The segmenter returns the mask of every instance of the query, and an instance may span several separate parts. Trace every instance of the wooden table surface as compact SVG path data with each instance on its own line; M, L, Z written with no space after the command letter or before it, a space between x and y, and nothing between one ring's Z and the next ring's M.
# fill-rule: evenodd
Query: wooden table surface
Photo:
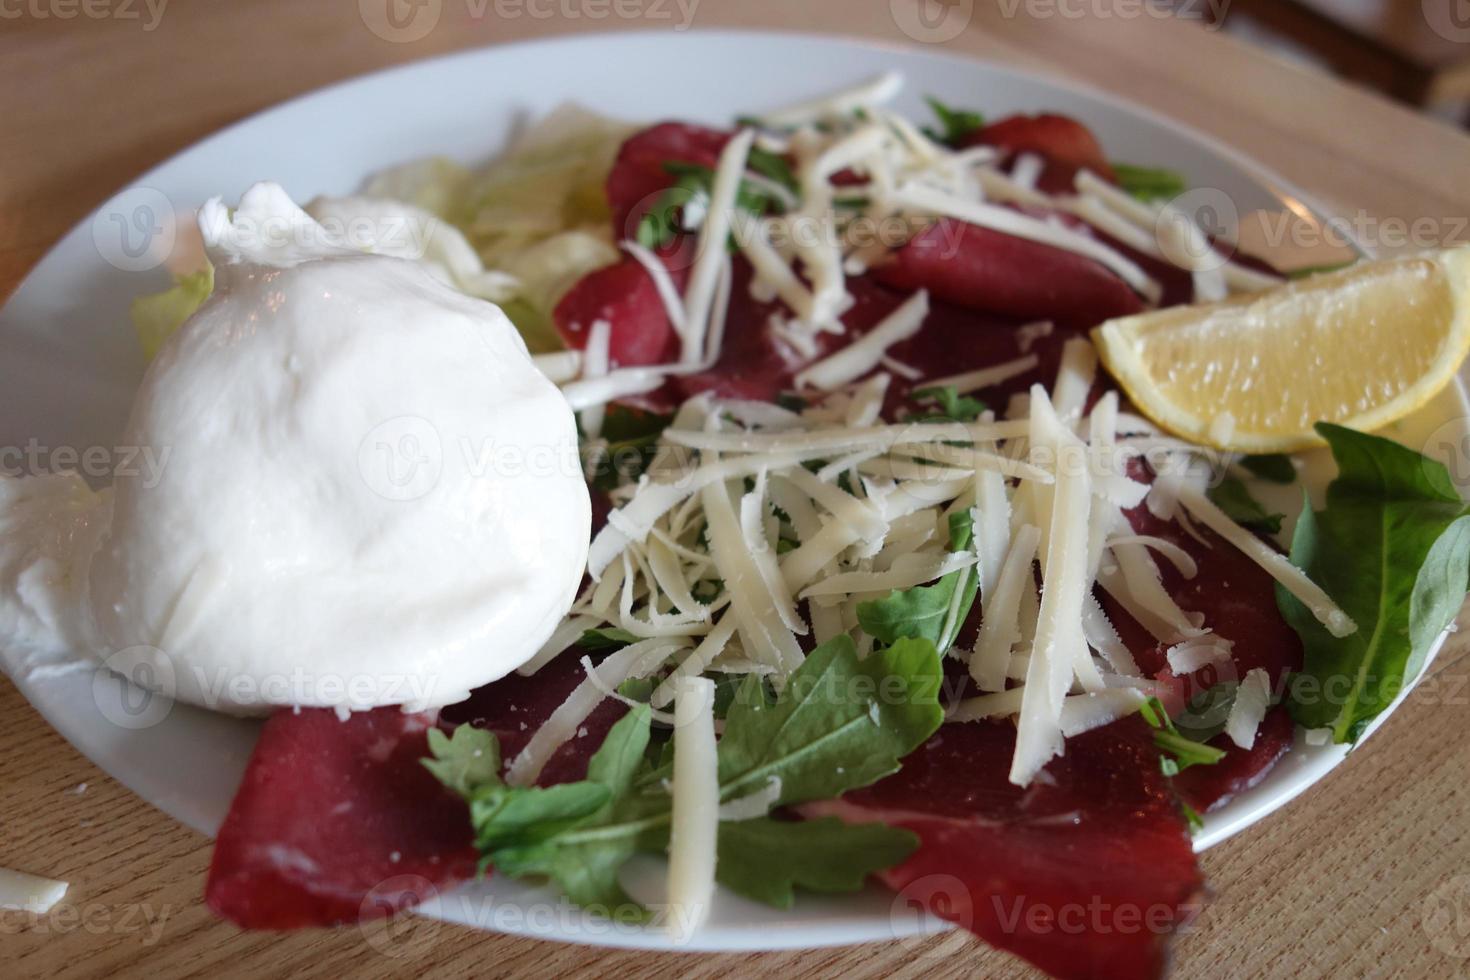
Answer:
M288 97L362 72L450 50L557 32L674 27L691 8L693 27L758 26L869 36L909 45L919 42L1077 78L1142 103L1223 139L1312 191L1332 208L1386 232L1395 221L1440 238L1465 238L1462 216L1470 214L1470 139L1378 98L1280 62L1193 23L1158 19L1125 2L958 2L954 22L918 19L911 0L764 0L642 3L643 19L595 18L590 0L502 5L443 0L439 25L416 42L387 42L366 28L361 12L383 0L237 2L97 0L84 9L61 0L0 3L0 296L8 293L60 235L137 174L223 125ZM1022 965L958 933L926 941L791 953L704 955L605 951L481 933L412 918L389 930L248 935L212 918L199 901L211 844L134 797L55 735L7 681L0 686L0 864L71 881L63 907L44 917L0 912L0 976L169 977L225 971L244 975L645 976L1031 976ZM1291 806L1202 858L1216 896L1190 934L1176 944L1179 977L1470 977L1470 658L1470 642L1451 641L1428 682L1361 753Z

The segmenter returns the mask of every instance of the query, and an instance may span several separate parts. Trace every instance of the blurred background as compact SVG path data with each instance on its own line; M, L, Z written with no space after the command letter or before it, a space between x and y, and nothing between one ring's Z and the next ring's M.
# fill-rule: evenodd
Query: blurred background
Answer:
M1205 22L1279 57L1344 78L1379 91L1403 103L1457 125L1470 125L1470 0L1223 0L1213 8L1203 0L1178 0L1171 4L1179 9L1206 8Z

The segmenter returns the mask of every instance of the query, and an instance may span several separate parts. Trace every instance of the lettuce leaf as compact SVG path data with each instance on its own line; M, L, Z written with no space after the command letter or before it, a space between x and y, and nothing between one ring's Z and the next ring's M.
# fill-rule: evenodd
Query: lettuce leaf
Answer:
M200 307L213 291L214 269L207 264L203 270L177 278L174 286L168 290L135 298L131 304L130 315L142 348L149 359L153 358L172 334Z

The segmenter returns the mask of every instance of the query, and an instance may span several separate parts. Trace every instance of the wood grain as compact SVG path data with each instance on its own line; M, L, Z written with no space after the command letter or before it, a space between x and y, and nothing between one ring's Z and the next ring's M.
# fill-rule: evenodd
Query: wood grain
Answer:
M713 977L767 974L828 977L1033 976L1026 968L959 933L914 943L750 955L654 954L600 950L488 934L411 918L384 929L247 935L211 918L199 900L210 844L131 795L57 737L7 682L0 688L0 864L71 881L64 906L46 917L0 912L0 973L7 977L364 976L566 976ZM322 84L433 53L551 33L619 28L670 29L667 21L592 19L576 1L552 18L494 16L495 6L445 0L440 26L415 43L388 43L365 29L353 2L175 2L149 31L147 8L131 3L140 19L21 15L0 20L0 291L6 295L60 235L138 173L226 123ZM1454 640L1437 663L1434 677L1351 762L1284 811L1203 857L1216 897L1177 949L1179 977L1470 977L1470 789L1470 659L1470 642ZM1446 231L1470 210L1470 139L1374 96L1286 65L1194 24L1117 15L1129 5L1072 4L1086 16L1035 15L1067 5L981 3L964 31L939 47L1068 75L1148 105L1224 140L1308 188L1338 211L1408 221L1425 217ZM703 2L694 7L693 26L778 27L915 43L899 29L911 2Z

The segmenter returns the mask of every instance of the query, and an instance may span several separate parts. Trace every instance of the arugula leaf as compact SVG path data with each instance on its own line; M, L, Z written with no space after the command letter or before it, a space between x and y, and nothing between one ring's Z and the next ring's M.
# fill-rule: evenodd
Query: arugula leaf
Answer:
M684 230L682 211L695 201L709 201L714 181L714 171L706 165L669 160L663 166L665 171L677 177L676 183L661 194L640 220L635 238L640 244L648 248L657 248L669 242ZM735 203L737 207L754 215L784 212L784 201L768 188L753 181L742 180L737 190ZM794 192L797 186L795 177L786 161L775 153L753 154L749 164L750 169ZM732 249L736 247L732 236L729 244Z
M1272 534L1279 533L1285 515L1278 513L1269 513L1252 496L1243 482L1233 477L1227 477L1207 491L1208 498L1233 520L1241 525Z
M638 641L637 637L622 628L614 627L603 627L585 630L577 645L587 650L596 651L614 651Z
M1296 527L1290 558L1354 620L1358 629L1347 637L1334 638L1298 600L1277 586L1278 607L1303 640L1306 664L1290 686L1292 718L1307 728L1331 728L1337 743L1354 743L1421 667L1431 644L1453 619L1465 595L1470 557L1469 511L1442 464L1390 440L1327 423L1318 423L1315 430L1329 443L1340 474L1328 487L1325 510L1316 513L1306 505Z
M428 769L467 800L483 863L510 877L537 875L553 879L573 901L620 918L643 919L649 913L628 898L616 879L621 866L637 851L663 851L667 845L673 803L662 781L671 772L670 742L663 745L657 769L651 763L651 710L640 704L617 723L589 763L586 780L547 787L510 787L500 779L495 735L462 726L450 737L431 735ZM859 660L851 637L843 635L814 650L773 699L758 676L747 676L728 710L724 734L718 745L721 798L729 801L781 779L780 805L832 798L897 771L900 759L926 740L941 724L939 655L930 642L907 639ZM722 823L719 838L719 879L742 894L786 908L796 887L832 892L858 889L868 874L904 859L917 844L910 832L878 825L847 827L831 820L809 823L763 819Z
M834 798L847 790L869 784L898 770L900 759L925 741L941 724L944 712L937 702L942 670L933 643L922 639L904 639L859 661L852 638L844 634L816 648L790 678L779 696L772 702L758 676L749 676L728 711L719 748L720 781L724 798L736 798L765 787L773 775L782 781L779 805Z
M1239 686L1237 681L1222 681L1195 695L1174 723L1180 733L1197 742L1208 742L1224 732Z
M463 796L469 795L472 787L498 778L501 762L498 742L493 734L462 724L450 736L435 728L430 728L427 733L428 743L433 758L424 760L425 765L446 787Z
M919 421L926 421L931 419L966 422L974 420L989 407L985 402L968 396L961 396L954 386L925 387L914 391L910 396L913 400L938 402L939 414L927 416Z
M1225 751L1202 743L1181 733L1160 701L1155 697L1149 697L1140 708L1140 713L1152 728L1156 729L1153 741L1163 754L1160 759L1161 768L1164 774L1171 777L1194 765L1208 765L1217 763L1226 755Z
M863 630L881 642L892 644L905 637L926 639L937 647L947 647L955 638L943 636L952 603L959 603L952 626L955 633L968 616L978 589L978 578L971 567L946 574L933 584L892 591L885 598L859 603L857 611L858 621ZM949 551L962 551L970 546L973 535L973 517L968 509L949 515Z
M932 110L940 126L939 130L929 127L923 127L923 132L932 139L942 144L953 145L972 133L984 127L985 123L983 115L975 111L952 108L932 95L925 95L925 101Z
M754 145L749 152L747 163L748 169L781 185L794 194L799 194L800 184L786 157Z
M1289 456L1282 454L1265 454L1263 455L1248 455L1241 458L1239 464L1257 477L1274 483L1286 485L1295 482L1297 474Z
M1164 168L1148 167L1116 162L1111 162L1111 166L1122 189L1131 196L1144 201L1168 200L1184 193L1188 186L1184 177L1175 171Z
M850 825L831 817L793 823L763 818L722 824L719 834L717 876L722 884L741 895L783 910L792 907L795 887L828 894L860 890L869 875L902 862L917 848L920 839L908 830L876 824Z
M707 200L709 189L709 181L692 175L680 177L675 184L663 191L648 210L641 217L635 233L635 240L646 248L656 249L672 240L683 230L682 215L684 209L702 197Z
M606 445L597 444L597 455L590 480L595 488L609 491L624 483L635 481L652 462L657 452L659 437L672 421L672 416L638 410L615 404L609 406L603 424L601 436Z

